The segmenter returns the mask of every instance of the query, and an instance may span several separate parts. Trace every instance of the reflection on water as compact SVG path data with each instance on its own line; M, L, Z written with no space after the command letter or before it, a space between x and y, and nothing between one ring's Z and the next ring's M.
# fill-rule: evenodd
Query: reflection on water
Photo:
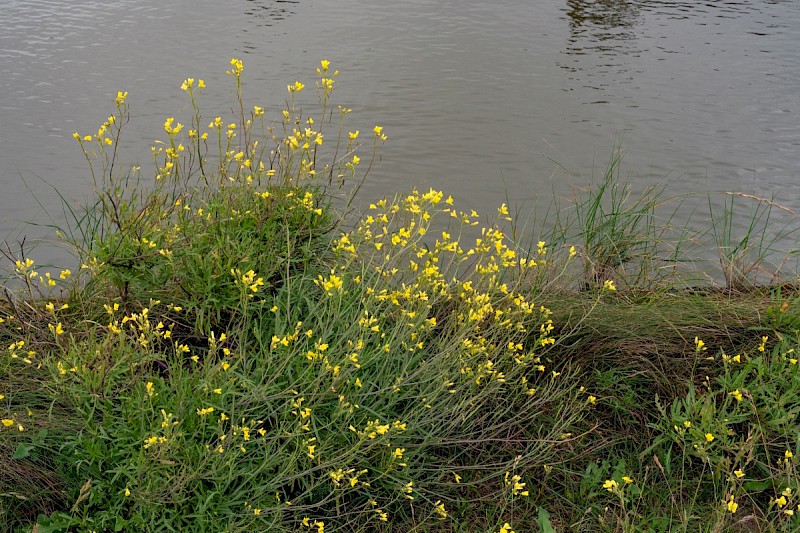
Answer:
M766 36L775 33L784 26L770 9L770 5L785 3L791 0L752 1L708 0L704 2L692 2L649 0L567 0L565 12L569 18L570 35L568 40L567 54L584 54L596 51L612 51L622 53L640 52L646 49L623 44L640 36L644 39L661 38L658 32L652 33L654 28L666 28L674 34L676 27L667 21L690 20L694 24L711 28L718 27L731 30L720 23L725 19L732 20L744 17L756 27L747 32L753 35Z
M567 53L588 54L590 50L606 49L614 49L614 43L606 43L606 41L621 41L633 39L637 36L632 29L640 15L640 9L634 3L627 0L599 0L595 1L573 0L567 0L567 14L570 19L570 37L568 41ZM586 44L590 44L590 49L585 49Z
M740 77L756 77L755 71L767 76L781 76L780 64L772 64L763 55L777 52L781 55L780 62L790 61L790 69L795 70L798 64L794 52L784 47L790 35L797 37L797 30L793 23L798 17L797 3L790 7L790 0L709 0L702 2L670 0L567 0L564 12L568 21L569 33L563 52L567 59L559 62L560 67L571 73L570 79L584 87L603 92L618 89L619 84L635 83L641 74L649 75L656 64L684 60L690 78L704 71L711 77L729 66L746 63L748 68L735 72ZM598 100L595 96L582 103L609 103L605 96ZM668 72L674 75L684 75L676 65ZM730 78L730 84L741 83ZM705 64L693 58L702 58Z

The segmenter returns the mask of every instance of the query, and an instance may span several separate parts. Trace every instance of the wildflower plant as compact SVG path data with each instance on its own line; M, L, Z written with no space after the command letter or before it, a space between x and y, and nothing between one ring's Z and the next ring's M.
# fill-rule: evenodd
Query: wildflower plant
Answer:
M677 449L685 462L685 468L695 472L697 489L720 501L723 514L735 515L741 505L766 505L768 522L778 529L798 527L790 504L798 479L794 456L800 445L800 439L795 420L800 409L797 393L800 386L794 354L797 348L797 336L779 334L776 342L770 342L770 336L762 336L750 351L731 356L723 351L710 358L722 367L714 379L707 377L702 387L692 387L684 397L675 399L669 407L659 404L661 419L657 426L660 433L651 447L661 453L670 448ZM706 347L696 341L699 350Z
M0 447L21 446L65 484L50 509L34 498L22 514L44 512L40 525L55 528L149 530L165 526L185 531L265 529L278 531L380 528L389 521L422 528L457 520L484 491L502 489L502 513L527 506L532 468L556 461L558 450L568 447L573 424L588 407L569 372L558 371L550 353L556 341L550 310L537 300L537 269L548 261L545 242L532 254L522 253L503 228L508 212L479 230L479 213L460 211L442 191L430 190L375 202L351 231L341 231L335 201L346 207L389 134L380 125L348 131L344 123L351 109L331 106L337 72L326 59L317 68L318 115L306 113L304 82L289 83L286 108L271 122L264 107L244 104L244 63L234 58L227 73L236 85L237 105L232 117L203 118L200 104L205 81L187 76L180 84L191 104L188 118L166 117L163 138L152 147L153 169L121 168L116 147L129 118L128 93L117 94L115 111L93 135L75 135L93 175L98 198L65 234L82 262L79 279L43 274L31 259L19 258L18 276L49 287L70 281L68 302L48 301L28 328L2 330L12 343L3 362L4 376L20 365L47 385L31 396L70 422L52 419L44 409L33 414L34 424L58 437L59 446L43 445L41 437L32 438L13 379L1 394L11 399L1 416ZM347 182L355 189L338 193Z

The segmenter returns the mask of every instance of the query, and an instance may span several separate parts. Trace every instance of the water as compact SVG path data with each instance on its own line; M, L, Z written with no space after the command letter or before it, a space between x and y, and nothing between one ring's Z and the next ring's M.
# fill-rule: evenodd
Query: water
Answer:
M362 194L365 199L430 185L452 193L462 207L491 211L507 198L522 209L547 210L554 193L565 196L601 173L616 143L624 147L624 175L640 188L654 182L666 183L669 195L699 191L739 191L775 198L789 209L800 211L800 2L775 0L637 1L408 0L401 2L354 0L230 0L223 2L171 0L5 0L0 7L0 174L0 238L44 237L49 228L20 223L61 223L59 193L78 205L92 193L85 162L71 135L73 131L92 132L112 110L116 90L129 90L133 121L122 146L124 162L147 164L152 140L162 137L161 125L166 116L188 116L186 96L177 88L186 76L203 77L209 85L202 102L207 116L229 109L233 101L230 80L223 74L231 57L243 58L246 99L275 113L285 98L285 84L299 78L312 86L313 70L323 57L341 70L334 99L354 109L350 125L364 132L381 123L390 139ZM59 262L64 254L48 246L34 256Z

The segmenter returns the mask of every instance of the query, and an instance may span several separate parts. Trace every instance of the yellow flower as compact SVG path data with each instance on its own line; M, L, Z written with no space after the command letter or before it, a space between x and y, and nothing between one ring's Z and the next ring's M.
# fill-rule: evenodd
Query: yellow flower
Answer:
M131 492L129 488L127 486L124 491L124 495L127 497L129 497L131 494Z
M117 96L115 100L116 106L120 106L125 103L125 101L128 95L127 91L122 92L118 91Z
M706 433L705 436L706 441L710 443L716 438L710 433Z
M506 472L505 477L504 483L506 486L511 488L511 491L514 496L520 495L525 496L529 496L529 491L525 490L526 483L521 483L521 476L517 475L516 474L512 476L510 472Z
M243 69L243 63L240 59L232 58L230 61L231 66L234 67L229 71L225 71L229 75L234 75L238 77L242 73Z
M614 480L608 479L606 479L602 487L606 489L610 492L612 492L618 488L618 483Z
M705 347L705 343L697 337L696 336L694 340L696 347L696 351L698 352L707 350L707 347Z
M506 522L503 525L500 529L498 533L515 533L515 532L510 524Z
M354 131L356 132L349 132L348 135L350 140L354 140L358 138L359 134L359 130Z
M329 68L330 62L329 60L325 59L324 59L320 61L320 64L323 72L327 72Z
M743 399L743 396L741 392L737 389L728 394L734 397L738 403L740 401Z
M734 473L737 478L741 478L744 477L745 474L743 470L739 469L737 470L735 470Z
M604 283L603 288L606 290L612 291L616 291L617 290L613 281L614 280L605 280Z
M183 128L183 124L179 123L173 127L174 119L173 117L170 117L165 120L164 125L163 125L165 132L171 135L179 133Z
M623 476L622 478L625 483L628 484L633 483L634 481L631 477L627 476Z
M387 136L386 135L382 133L383 127L381 126L375 126L373 129L374 132L376 137L377 138L381 140L387 140Z
M727 503L727 508L732 514L736 512L738 508L738 504L734 501L734 496L731 495L729 500Z
M789 450L786 450L785 453L785 460L787 461L791 458L793 457L793 453Z
M334 291L341 292L343 287L343 283L342 279L334 274L335 271L332 271L330 276L327 280L320 275L315 283L322 286L323 290L330 296L334 295Z
M443 520L447 518L448 516L444 505L441 501L437 500L434 505L435 507L435 511L440 519Z
M0 422L2 422L3 426L7 427L11 427L14 423L15 422L11 419L2 419Z

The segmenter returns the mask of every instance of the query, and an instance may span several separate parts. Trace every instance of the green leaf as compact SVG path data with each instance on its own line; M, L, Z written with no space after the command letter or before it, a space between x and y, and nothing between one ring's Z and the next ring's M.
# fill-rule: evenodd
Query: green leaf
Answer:
M538 523L541 533L555 533L555 530L552 525L549 519L549 512L544 508L540 506L538 514Z
M30 456L30 452L36 447L30 444L21 443L17 446L16 450L12 456L12 460L17 460L26 458Z
M748 481L743 484L743 486L749 493L750 491L757 492L762 492L772 487L772 482L768 480L769 481Z

